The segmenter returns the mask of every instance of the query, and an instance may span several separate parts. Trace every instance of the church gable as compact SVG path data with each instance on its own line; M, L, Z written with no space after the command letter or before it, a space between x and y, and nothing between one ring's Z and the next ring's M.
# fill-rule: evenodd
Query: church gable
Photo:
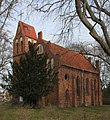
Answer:
M24 23L20 21L19 22L19 26L21 30L23 35L26 37L28 37L32 39L37 40L37 38L36 33L34 27Z

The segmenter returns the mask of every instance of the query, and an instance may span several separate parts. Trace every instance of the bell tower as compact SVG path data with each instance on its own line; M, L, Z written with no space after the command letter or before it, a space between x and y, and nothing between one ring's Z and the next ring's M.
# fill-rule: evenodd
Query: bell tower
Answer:
M24 53L28 51L30 49L28 48L30 41L32 43L36 43L37 42L37 38L36 33L34 27L24 23L20 21L19 20L18 26L15 37L13 43L13 59L14 61L19 62L20 56L21 58L24 54Z

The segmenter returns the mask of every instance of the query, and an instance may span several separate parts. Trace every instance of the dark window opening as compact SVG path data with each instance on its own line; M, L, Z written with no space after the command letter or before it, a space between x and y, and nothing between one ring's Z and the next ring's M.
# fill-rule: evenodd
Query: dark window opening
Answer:
M65 80L68 80L69 79L69 75L67 74L65 74Z
M16 43L16 53L18 53L18 43Z
M87 77L86 82L86 96L89 96L89 79Z
M94 81L94 90L96 96L96 78Z
M32 42L28 41L28 45L29 44Z
M80 96L80 84L79 77L77 77L76 82L76 95L79 96Z
M21 41L21 52L23 52L23 41Z

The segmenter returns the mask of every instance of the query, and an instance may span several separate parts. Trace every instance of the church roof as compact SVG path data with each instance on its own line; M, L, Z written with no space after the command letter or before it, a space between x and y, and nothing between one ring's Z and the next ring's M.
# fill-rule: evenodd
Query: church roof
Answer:
M89 61L89 60L84 57L84 55L78 53L72 50L70 50L67 48L62 47L53 43L43 40L44 43L49 45L49 48L52 53L52 54L57 55L55 54L59 54L61 62L61 64L66 65L72 67L79 68L77 69L85 70L93 72L97 72L95 68ZM24 31L22 31L24 35L34 39L37 40L39 39L37 38L36 33L34 27L24 23L20 21L19 23L21 27L23 30Z
M54 54L59 54L61 62L61 64L62 64L73 67L78 68L84 70L90 71L93 72L97 72L95 68L89 61L89 60L84 57L84 55L78 53L72 50L70 50L67 48L62 47L53 43L50 43L50 51Z
M31 38L35 40L37 39L36 33L34 27L23 22L19 21L19 24L22 29L23 35Z

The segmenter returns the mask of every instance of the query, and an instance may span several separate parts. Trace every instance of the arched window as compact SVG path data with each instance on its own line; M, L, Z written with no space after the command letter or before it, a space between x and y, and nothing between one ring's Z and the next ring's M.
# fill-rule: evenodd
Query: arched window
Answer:
M23 52L23 39L24 38L20 37L21 48L21 52Z
M15 42L16 46L16 54L18 54L18 40L17 38Z
M89 96L89 79L87 77L86 82L86 96Z
M28 38L28 43L29 45L32 41L31 38Z
M40 43L37 47L37 52L38 56L39 54L43 54L44 50L42 45Z
M67 74L65 74L64 78L65 76L65 80L69 80L69 75Z
M94 90L96 96L96 78L94 81Z
M76 80L76 95L79 96L80 96L80 82L79 75Z
M35 39L33 43L34 43L34 46L37 42Z

